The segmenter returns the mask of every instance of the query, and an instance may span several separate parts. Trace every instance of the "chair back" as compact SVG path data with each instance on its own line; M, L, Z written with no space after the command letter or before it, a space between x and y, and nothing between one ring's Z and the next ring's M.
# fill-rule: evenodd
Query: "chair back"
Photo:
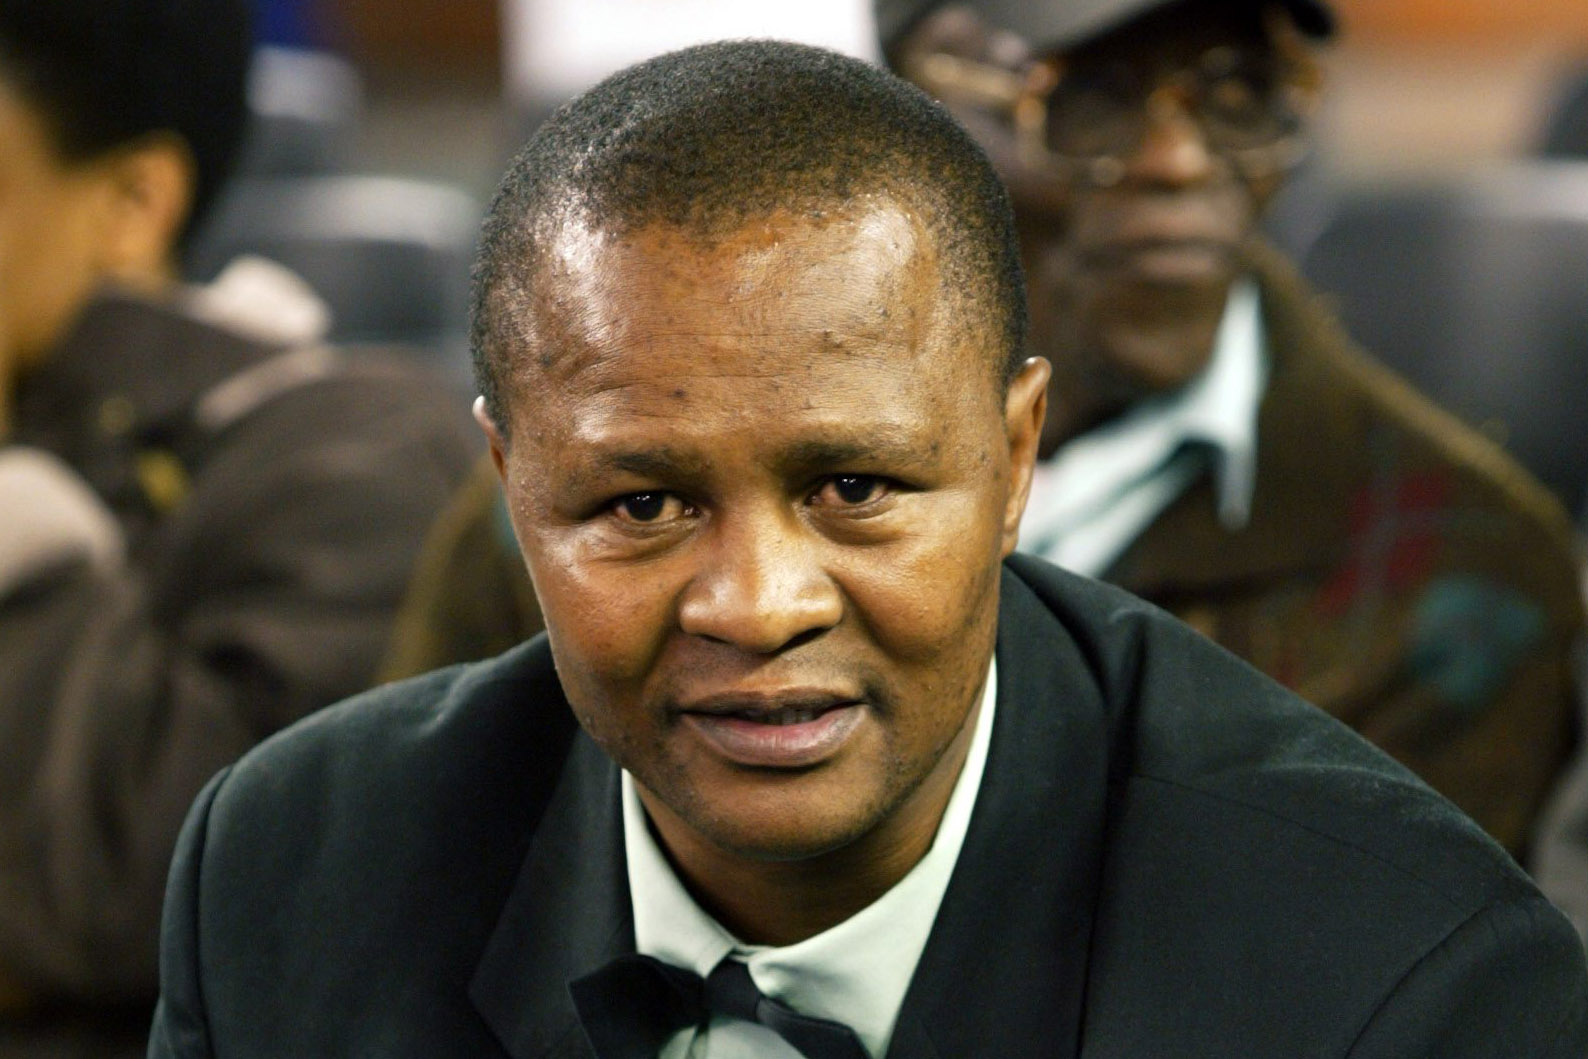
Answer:
M1562 159L1588 159L1588 66L1578 66L1562 78L1546 117L1538 147L1540 157Z
M1348 189L1339 193L1330 218L1303 257L1303 269L1318 286L1334 295L1347 328L1368 350L1444 406L1500 442L1575 511L1588 493L1588 163L1520 162L1434 183Z
M250 126L237 167L239 177L303 175L339 171L347 166L363 114L363 89L361 77L349 62L326 51L263 45L255 51L247 90Z
M238 255L255 254L272 259L299 274L331 308L331 339L338 342L403 344L426 350L453 369L466 359L469 274L483 208L470 196L455 187L421 180L380 176L331 175L302 177L263 177L234 181L195 241L190 258L190 275L206 281Z

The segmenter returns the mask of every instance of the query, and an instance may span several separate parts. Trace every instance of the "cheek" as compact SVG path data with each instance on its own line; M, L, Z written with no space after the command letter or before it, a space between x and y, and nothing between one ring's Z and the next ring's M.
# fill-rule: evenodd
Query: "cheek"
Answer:
M937 553L883 601L872 600L872 635L892 664L893 718L885 733L885 756L904 774L916 774L920 763L934 763L963 730L968 707L982 679L996 633L999 567L989 562L971 563L963 557Z
M1267 210L1270 203L1286 182L1287 174L1280 173L1259 179L1249 180L1244 184L1245 198L1244 206L1248 215L1247 219L1249 228L1254 228L1257 222Z
M534 484L539 480L536 463L517 448L507 454L505 491L512 524L539 602L553 651L567 686L614 689L643 679L669 627L669 610L675 594L665 579L669 568L662 562L643 569L601 560L599 550L591 545L586 527L558 522Z
M992 621L1002 542L1002 504L992 506L1003 491L990 466L985 487L929 512L930 531L889 546L887 554L860 554L839 575L861 618L891 655L904 662L930 667L959 652L975 655L980 648L973 631Z
M87 203L76 207L63 196L34 196L28 201L8 205L0 219L0 274L4 275L3 329L10 355L23 364L38 359L59 342L99 283L94 227Z
M1056 289L1064 286L1073 270L1073 255L1064 225L1055 217L1044 216L1025 220L1020 227L1020 241L1022 262L1030 288L1039 294L1032 302L1041 302L1051 297ZM1032 304L1032 312L1036 311L1038 305Z
M1255 229L1268 201L1281 184L1282 178L1252 181L1242 176L1231 176L1214 195L1214 208L1226 226L1227 235L1237 238L1249 237Z
M559 679L580 726L610 755L628 768L632 746L647 739L644 710L646 678L658 650L656 629L660 626L630 580L603 577L574 563L560 563L557 548L538 552L534 540L526 551Z
M556 658L570 669L568 675L582 685L611 687L642 682L671 626L670 611L675 594L665 579L665 567L642 570L589 560L576 532L521 535L531 577L536 589Z

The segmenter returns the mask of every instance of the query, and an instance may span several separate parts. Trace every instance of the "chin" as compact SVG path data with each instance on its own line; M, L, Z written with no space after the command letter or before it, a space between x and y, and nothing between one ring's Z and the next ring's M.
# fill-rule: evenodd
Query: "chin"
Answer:
M683 806L674 805L674 810L692 829L722 851L742 860L762 862L794 862L814 859L845 849L875 830L888 813L888 799L880 795L858 800L851 784L835 784L837 791L807 790L796 789L814 776L790 777L793 782L759 784L754 792L698 792Z
M756 832L734 831L717 836L709 836L722 851L740 861L762 863L782 863L791 864L810 861L839 852L852 845L864 830L853 831L841 829L815 832L803 828L790 832Z
M1121 391L1143 398L1178 389L1202 372L1210 361L1222 311L1218 315L1131 320L1106 329L1100 334L1097 356L1102 374L1114 379Z

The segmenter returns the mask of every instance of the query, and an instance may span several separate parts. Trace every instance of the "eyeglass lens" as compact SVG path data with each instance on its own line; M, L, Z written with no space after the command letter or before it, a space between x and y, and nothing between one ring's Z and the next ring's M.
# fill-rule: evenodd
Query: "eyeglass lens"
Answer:
M1141 143L1153 114L1150 104L1162 89L1168 89L1185 113L1195 117L1211 148L1240 151L1267 145L1295 132L1300 122L1285 96L1280 72L1274 60L1227 46L1205 52L1196 66L1150 75L1125 62L1084 63L1064 68L1047 102L1046 143L1051 152L1074 157L1096 157L1129 153Z

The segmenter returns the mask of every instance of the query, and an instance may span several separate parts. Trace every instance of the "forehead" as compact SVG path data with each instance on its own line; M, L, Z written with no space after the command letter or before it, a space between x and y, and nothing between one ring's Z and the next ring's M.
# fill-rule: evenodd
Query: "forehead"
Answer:
M942 279L935 242L925 224L909 210L883 199L821 214L779 214L752 218L727 230L704 235L667 224L654 224L616 234L593 224L567 224L556 233L545 254L529 302L522 372L544 393L560 385L579 387L613 374L637 371L680 375L788 370L800 349L809 357L824 350L854 359L915 361L954 346L940 295Z
M514 433L527 437L532 460L571 460L582 445L683 446L720 453L723 446L775 449L846 437L927 438L950 418L968 423L1002 407L989 352L944 304L936 250L925 226L908 211L884 202L820 217L763 217L710 239L664 226L613 235L588 226L565 233L533 296L532 331L511 371L508 407Z

